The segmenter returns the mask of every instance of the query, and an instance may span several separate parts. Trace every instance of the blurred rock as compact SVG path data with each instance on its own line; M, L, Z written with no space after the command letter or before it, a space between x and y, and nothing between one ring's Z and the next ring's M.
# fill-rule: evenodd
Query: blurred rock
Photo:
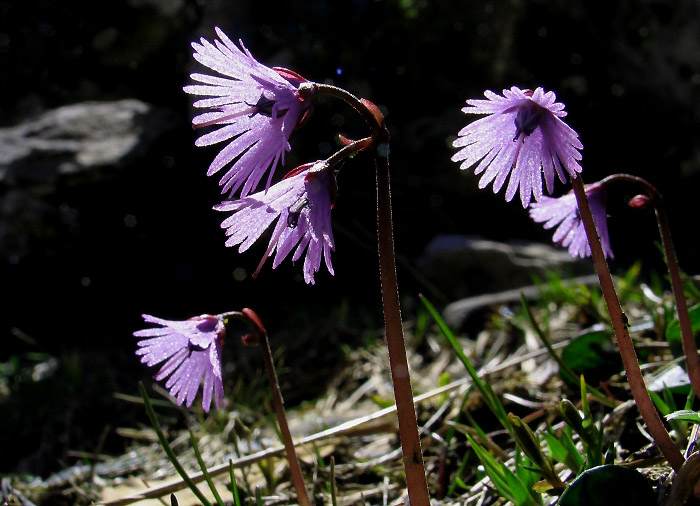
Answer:
M51 183L60 175L88 171L94 169L122 167L137 155L145 152L154 139L175 125L172 115L137 100L127 99L111 102L87 102L60 107L13 127L0 129L0 185L17 186L27 183Z
M534 277L543 278L549 270L562 274L576 276L593 273L593 267L590 262L577 260L570 256L567 251L543 244L523 242L515 243L504 243L487 240L474 236L450 235L438 235L428 244L419 263L422 273L451 301L479 294L489 294L532 284Z
M530 300L540 296L541 288L536 285L529 285L509 290L470 297L458 300L449 304L444 308L442 316L450 328L478 332L483 326L483 312L497 306L513 303L519 303L521 295ZM583 276L566 279L564 284L595 285L599 282L596 273ZM473 329L469 326L473 320L476 324Z
M48 197L69 179L79 177L95 182L114 176L115 171L126 166L145 153L154 141L177 124L173 114L137 100L127 99L111 102L87 102L60 107L12 127L0 129L0 257L16 263L28 247L28 238L33 235L53 235L52 229L58 224L70 221L70 210L54 206Z

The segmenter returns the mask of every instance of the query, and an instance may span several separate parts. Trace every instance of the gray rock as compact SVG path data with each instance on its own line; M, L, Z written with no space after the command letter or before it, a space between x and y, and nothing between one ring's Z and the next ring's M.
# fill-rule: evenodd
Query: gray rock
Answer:
M442 312L442 317L451 329L463 329L467 327L471 318L475 319L484 312L494 307L519 302L522 294L528 300L537 298L540 294L540 287L536 285L530 285L494 293L479 295L458 300L447 305ZM599 282L596 273L564 280L566 285L594 285ZM482 328L482 320L478 321L478 327Z
M174 114L133 99L109 102L86 102L60 107L12 127L0 129L0 258L16 264L30 248L32 238L57 236L57 230L76 222L75 211L56 202L55 196L61 186L96 182L113 177L146 153L156 139L177 125Z
M174 125L173 116L138 100L127 99L111 102L87 102L65 106L47 112L36 118L12 127L0 129L0 184L12 186L34 182L44 184L51 182L61 175L78 173L98 168L122 167L134 157L144 152L155 138Z
M534 277L543 278L549 269L562 274L575 276L593 273L592 262L577 260L570 256L567 251L546 244L521 242L503 243L472 236L452 235L441 235L435 237L427 246L424 254L419 263L421 271L428 280L451 301L467 297L499 292L532 284Z

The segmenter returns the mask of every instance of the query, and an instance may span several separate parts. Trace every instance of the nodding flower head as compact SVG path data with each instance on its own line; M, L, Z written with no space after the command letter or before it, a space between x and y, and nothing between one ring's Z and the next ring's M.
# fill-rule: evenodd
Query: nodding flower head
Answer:
M581 170L580 162L582 145L576 132L560 119L566 116L563 103L556 102L555 94L538 88L533 91L513 87L509 90L503 90L503 97L491 91L485 91L486 100L467 100L467 106L461 110L466 113L487 115L463 128L453 145L461 149L452 157L452 161L461 162L460 169L467 169L476 164L475 174L482 174L478 187L483 188L492 183L494 193L499 192L509 177L505 198L509 202L519 190L522 206L527 207L533 197L539 201L543 196L542 179L543 173L548 194L552 192L555 171L561 181L565 183L565 172L574 178Z
M329 253L335 249L331 225L331 210L335 192L335 177L325 160L298 167L269 189L234 201L226 201L214 207L218 211L233 211L233 214L221 223L227 234L226 246L240 245L239 252L245 251L276 221L268 247L254 274L258 274L265 261L274 252L273 269L296 247L292 260L296 261L306 252L303 269L305 283L314 284L314 274L319 270L322 256L330 273L334 274Z
M138 342L136 354L143 356L140 361L150 366L165 362L153 379L161 380L169 376L165 385L178 404L186 403L187 408L191 406L201 383L203 396L201 405L206 412L210 409L212 397L218 410L224 397L223 392L221 353L225 335L225 327L222 318L218 316L206 315L197 316L185 321L170 321L143 314L144 321L162 326L134 332L134 336L148 338Z
M302 123L308 115L315 95L315 87L296 72L280 68L269 68L256 61L241 41L239 49L220 29L216 28L218 38L212 43L203 38L193 44L195 59L221 76L196 73L190 74L193 80L203 84L186 85L183 90L190 94L210 97L195 101L194 106L210 110L193 118L194 127L217 126L220 127L199 137L196 142L196 146L206 146L222 142L228 142L211 163L207 175L215 174L227 165L231 164L221 179L222 193L241 191L242 198L255 189L263 177L268 174L265 188L269 187L274 171L280 162L284 165L284 154L291 149L288 141L292 131Z
M583 258L592 254L582 219L580 216L576 198L572 191L563 196L558 198L543 197L540 202L531 204L529 213L531 218L536 222L543 223L545 229L557 227L553 237L553 242L568 248L569 253L575 257ZM603 184L596 183L585 186L585 190L597 230L601 240L601 245L606 256L610 258L614 257L611 247L608 229L606 206L607 202L607 193Z

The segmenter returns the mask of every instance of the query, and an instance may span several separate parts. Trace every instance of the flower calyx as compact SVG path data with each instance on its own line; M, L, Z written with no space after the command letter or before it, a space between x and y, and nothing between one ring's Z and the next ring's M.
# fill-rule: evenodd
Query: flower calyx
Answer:
M641 209L645 209L653 205L653 200L648 196L643 194L639 194L629 199L628 205L633 208Z

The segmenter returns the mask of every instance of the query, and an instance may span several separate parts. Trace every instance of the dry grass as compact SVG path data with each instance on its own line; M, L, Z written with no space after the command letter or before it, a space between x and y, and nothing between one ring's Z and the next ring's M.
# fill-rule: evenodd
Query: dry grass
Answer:
M406 500L397 433L387 355L377 331L377 345L354 350L326 388L326 394L289 412L290 426L298 447L307 484L318 504L331 504L329 462L334 459L338 504L399 504ZM502 502L489 484L461 433L474 420L487 432L489 449L506 462L513 456L513 444L482 403L452 350L435 330L415 331L408 323L407 340L428 479L434 504L490 504ZM561 381L555 364L515 307L516 313L493 307L476 339L460 339L465 353L511 411L528 421L533 430L562 425L556 406L565 397L577 402L578 392ZM74 467L41 483L15 484L16 491L42 505L104 503L114 506L170 501L169 494L174 492L181 506L198 503L175 474L150 427L142 426L117 429L130 448L123 456L103 458L88 456L94 465ZM265 505L294 503L294 494L279 441L266 407L253 409L236 405L199 420L179 409L155 407L166 426L177 417L186 419L199 441L200 450L224 500L231 501L228 461L232 459L244 504L252 504L256 487L260 487ZM593 408L615 450L616 462L635 461L637 466L654 468L659 482L668 474L654 451L646 448L648 442L621 375L610 376L604 384L611 405L594 404ZM548 302L542 303L534 313L548 321L548 333L556 349L562 347L584 327L595 322L576 304ZM651 374L665 367L673 357L653 327L653 318L639 305L627 311L636 318L638 343L645 351L645 374ZM196 478L200 473L186 431L176 422L166 435L184 467ZM451 493L447 492L465 455L467 464L459 479L469 487L456 486ZM450 429L457 427L456 435L446 444ZM114 402L141 402L122 396ZM293 378L282 378L287 386L293 385ZM562 469L562 479L572 478Z

